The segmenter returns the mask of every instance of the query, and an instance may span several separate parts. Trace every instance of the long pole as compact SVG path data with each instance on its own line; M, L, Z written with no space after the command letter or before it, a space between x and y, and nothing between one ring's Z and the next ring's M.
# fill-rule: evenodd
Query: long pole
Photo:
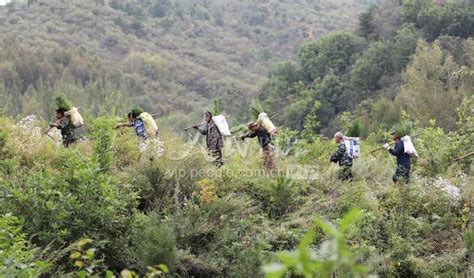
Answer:
M470 153L463 155L454 159L454 161L462 160L463 159L472 155L474 155L474 152L470 152Z
M44 134L49 135L51 137L48 133L49 133L49 131L57 125L60 121L61 120L57 120L54 125L55 126L50 127L46 130Z
M384 147L381 147L377 148L371 151L370 153L372 154L377 151L384 149ZM416 134L412 136L411 137L411 138L415 138L423 134L424 133L420 133Z

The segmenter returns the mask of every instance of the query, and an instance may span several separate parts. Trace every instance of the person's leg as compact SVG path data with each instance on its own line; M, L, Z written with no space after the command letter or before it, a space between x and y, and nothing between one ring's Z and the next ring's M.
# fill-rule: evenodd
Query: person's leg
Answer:
M410 179L410 168L407 168L403 167L403 179L406 184L409 183Z
M392 178L393 182L396 183L400 181L400 182L407 183L409 182L409 175L410 169L404 167L400 165L398 166L397 167L394 175Z
M76 139L74 138L70 139L67 139L63 140L63 146L67 148L72 144L76 143Z
M352 175L351 167L347 166L342 166L338 173L338 179L343 181L348 180L352 180L353 176Z
M271 171L275 171L277 167L276 168L276 164L274 156L274 147L271 145L267 145L267 146L263 148L262 157L263 161L263 165L266 170Z
M347 180L351 181L353 178L352 171L351 167L347 166L345 168L345 176L346 180Z
M400 175L400 170L398 165L393 176L392 177L392 181L395 183L397 183L399 179Z
M211 150L210 153L214 160L213 163L217 168L221 167L224 164L222 160L222 154L221 150Z

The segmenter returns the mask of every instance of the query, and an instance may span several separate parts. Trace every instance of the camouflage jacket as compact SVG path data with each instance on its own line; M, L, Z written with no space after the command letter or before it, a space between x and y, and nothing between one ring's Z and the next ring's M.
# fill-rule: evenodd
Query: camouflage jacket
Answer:
M204 124L198 127L198 131L203 135L206 135L206 139L207 147L210 150L221 150L223 147L223 140L222 136L215 123L211 122L212 123Z
M77 140L76 134L75 132L75 128L69 118L70 117L64 116L59 122L56 126L61 132L63 144L72 142L73 141Z
M345 144L344 143L340 143L337 150L331 157L330 160L332 162L339 163L339 166L352 166L353 162L352 158L349 157L347 153Z

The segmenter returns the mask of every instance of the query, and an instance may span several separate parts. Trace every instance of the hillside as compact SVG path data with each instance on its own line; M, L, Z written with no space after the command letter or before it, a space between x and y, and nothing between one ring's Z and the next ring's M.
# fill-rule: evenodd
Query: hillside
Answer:
M29 5L14 2L0 9L1 57L0 70L4 78L5 94L9 97L10 110L13 115L38 114L46 116L49 102L57 91L64 91L79 104L92 112L99 112L99 103L106 106L115 105L122 114L127 109L125 105L107 103L104 96L113 93L127 103L136 103L151 111L164 115L180 113L188 115L193 111L201 111L208 107L207 101L218 97L223 99L228 113L239 114L239 118L247 118L243 105L256 96L257 87L274 63L282 58L294 58L300 41L319 38L331 30L354 28L357 16L366 5L357 1L252 1L161 1L110 1L106 4L99 1L75 1L71 3L60 1L30 1ZM34 99L42 99L41 104L33 104L28 99L34 95ZM104 95L98 96L98 91L104 91Z
M261 87L259 93L260 98L268 111L281 111L283 125L302 131L315 121L319 124L313 127L315 131L331 136L348 120L358 125L363 136L380 128L391 126L407 115L413 120L427 126L432 118L440 126L448 130L455 129L456 115L455 111L465 97L472 96L474 83L472 71L473 66L474 6L471 2L462 0L456 1L413 0L405 2L399 1L384 1L379 5L370 8L360 15L357 32L332 32L320 40L303 43L299 50L297 59L282 62L272 71Z
M454 160L468 151L465 146L472 146L474 99L470 98L459 111L458 131L447 135L442 128L415 128L412 133L423 133L414 142L420 157L414 161L411 181L408 185L391 183L396 160L385 151L369 153L389 138L388 132L378 131L362 142L362 156L353 165L354 180L350 182L337 180L338 166L329 162L329 156L338 146L331 140L323 140L316 133L295 143L287 156L286 132L281 132L275 143L278 149L279 175L270 175L262 170L257 140L242 142L227 140L223 167L217 170L206 158L205 147L193 140L186 141L164 128L161 133L165 153L139 152L138 141L132 131L115 131L115 118L99 118L89 122L91 140L66 149L50 138L40 134L45 123L32 118L13 124L9 118L0 118L0 243L4 251L0 253L0 274L6 277L36 277L40 273L48 277L113 277L129 277L123 269L147 277L161 277L163 269L169 271L168 277L264 277L263 271L269 272L268 277L285 277L286 270L315 277L343 276L347 274L414 277L441 276L445 277L470 276L474 247L472 158Z
M124 278L155 277L473 277L474 239L474 9L471 0L434 0L380 1L358 13L369 1L270 0L252 1L143 0L137 1L33 1L16 1L0 9L0 98L0 277L119 277ZM211 124L201 131L182 129L200 120L203 109L223 110L233 132L221 139L219 129ZM50 124L56 105L70 109L69 98L84 116L84 127L72 129L73 115ZM240 136L246 128L239 124L263 111L278 115L272 120L278 129L275 135L270 128L249 124L254 133ZM151 113L158 112L158 133L148 116L142 116L137 104ZM123 116L132 108L133 113L126 124ZM73 130L81 133L75 141Z

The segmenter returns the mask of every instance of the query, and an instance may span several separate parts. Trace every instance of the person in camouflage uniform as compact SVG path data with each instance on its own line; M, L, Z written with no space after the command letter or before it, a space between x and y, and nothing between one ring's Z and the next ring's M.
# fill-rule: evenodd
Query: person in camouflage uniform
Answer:
M338 177L341 180L352 180L353 177L352 174L351 168L353 163L353 159L347 154L346 147L344 143L344 136L341 132L337 132L335 135L335 141L338 145L339 143L338 148L336 152L331 156L330 161L335 163L339 163L339 167L340 165L341 169L339 172Z
M208 150L210 156L214 159L213 163L219 168L224 164L222 158L223 139L221 134L218 128L212 119L212 112L206 111L203 115L203 124L199 125L193 126L193 128L198 130L201 134L206 136L206 143Z
M274 151L275 153L275 148L272 143L272 139L270 135L265 128L254 122L250 122L246 125L250 131L240 136L241 141L246 139L244 138L253 138L257 137L259 143L262 149L262 157L263 165L266 170L270 172L274 172L278 169L275 159Z
M56 112L56 123L52 123L49 125L51 128L55 127L59 129L61 132L63 145L66 147L77 142L77 139L75 129L69 117L64 115L66 111L62 109L57 109Z

